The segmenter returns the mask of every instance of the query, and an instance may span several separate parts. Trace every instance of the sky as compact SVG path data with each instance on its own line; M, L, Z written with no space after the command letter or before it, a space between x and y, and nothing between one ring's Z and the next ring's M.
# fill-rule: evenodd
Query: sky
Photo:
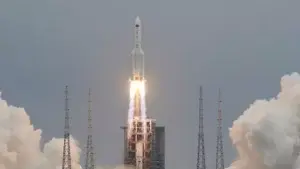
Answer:
M223 123L225 166L229 166L236 156L227 131L235 120L256 99L270 98L278 93L280 86L280 78L285 74L299 71L300 53L300 13L299 9L300 1L294 0L253 0L249 1L231 0L223 1L167 0L163 1L109 0L100 1L60 0L2 0L0 4L0 85L3 97L10 104L25 108L36 128L42 129L43 141L47 141L53 137L62 137L64 122L64 86L69 84L72 133L83 148L86 141L88 88L92 87L94 140L97 165L113 165L122 164L123 134L120 128L126 121L128 106L128 80L131 73L131 60L130 53L133 47L133 29L135 17L140 16L143 26L143 49L145 53L146 76L148 84L147 109L149 116L157 119L158 124L166 126L166 169L196 168L197 132L199 85L203 85L204 94L205 142L208 168L215 168L217 100L218 88L221 88L223 97Z

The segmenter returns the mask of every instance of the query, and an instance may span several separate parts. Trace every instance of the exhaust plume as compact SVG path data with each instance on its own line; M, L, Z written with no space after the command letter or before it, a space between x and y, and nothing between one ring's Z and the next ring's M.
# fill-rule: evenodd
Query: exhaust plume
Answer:
M238 155L238 159L234 162L231 165L228 169L293 169L300 168L300 162L298 154L300 150L300 76L297 72L292 74L283 76L281 79L281 90L277 97L266 100L257 100L234 122L232 128L229 129L231 139L233 144L236 148Z
M2 99L0 92L0 169L60 169L62 161L62 151L63 139L54 138L50 141L44 145L43 151L40 150L40 145L41 135L42 131L39 129L35 129L31 123L28 115L25 111L24 108L20 108L8 105L8 103ZM79 160L79 154L81 150L78 146L77 142L71 137L71 143L72 164L74 169L80 169Z

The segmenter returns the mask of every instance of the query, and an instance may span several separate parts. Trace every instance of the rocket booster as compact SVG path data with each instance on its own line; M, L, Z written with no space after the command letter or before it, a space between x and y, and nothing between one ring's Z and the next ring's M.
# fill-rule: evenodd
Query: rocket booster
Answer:
M131 53L132 57L133 75L135 76L139 76L142 78L144 78L144 53L141 46L142 34L142 28L141 21L139 17L136 17L135 21L134 30L134 48Z

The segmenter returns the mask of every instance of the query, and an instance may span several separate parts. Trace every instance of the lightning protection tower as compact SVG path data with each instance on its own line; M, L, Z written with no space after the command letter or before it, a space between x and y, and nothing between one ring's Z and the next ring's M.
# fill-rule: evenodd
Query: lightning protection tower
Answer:
M224 169L224 161L223 148L223 144L222 127L222 117L221 102L222 104L221 95L221 91L219 88L218 97L218 113L217 122L218 120L217 129L217 138L216 155L216 169Z
M93 150L92 135L92 123L91 106L91 89L89 89L88 100L88 134L86 146L86 154L85 165L85 169L94 169L94 154Z
M205 150L204 137L204 133L203 114L203 93L202 86L200 86L199 107L199 121L198 138L197 156L197 169L206 169L205 156Z
M65 119L64 136L63 153L62 165L62 169L71 169L71 156L70 151L71 153L70 144L70 129L69 114L68 99L69 101L68 94L68 86L66 86L65 89Z

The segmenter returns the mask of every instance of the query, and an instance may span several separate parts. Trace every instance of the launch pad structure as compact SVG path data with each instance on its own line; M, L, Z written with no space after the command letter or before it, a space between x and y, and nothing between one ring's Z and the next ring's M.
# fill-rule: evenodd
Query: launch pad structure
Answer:
M153 119L147 117L146 112L146 80L144 74L144 53L141 46L142 36L142 28L141 21L138 16L135 21L134 28L134 47L131 53L132 59L132 76L129 81L130 85L129 108L128 112L127 127L122 127L124 130L124 164L129 165L137 169L160 169L164 168L164 159L161 157L164 157L164 127L163 130L156 127L156 121ZM156 144L156 140L155 136L157 131L163 136L160 137L159 144ZM155 149L157 145L159 149Z
M134 138L128 139L127 128L128 127L122 127L120 128L124 130L124 163L125 165L134 166L135 168L139 168L139 166L135 164L140 164L142 163L144 167L142 168L155 169L165 169L165 127L163 126L156 126L155 122L147 129L151 130L148 139L146 143L148 147L146 151L147 152L144 157L144 161L141 157L138 159L136 159L136 151L135 147L136 141L136 137ZM139 130L140 126L135 129Z

